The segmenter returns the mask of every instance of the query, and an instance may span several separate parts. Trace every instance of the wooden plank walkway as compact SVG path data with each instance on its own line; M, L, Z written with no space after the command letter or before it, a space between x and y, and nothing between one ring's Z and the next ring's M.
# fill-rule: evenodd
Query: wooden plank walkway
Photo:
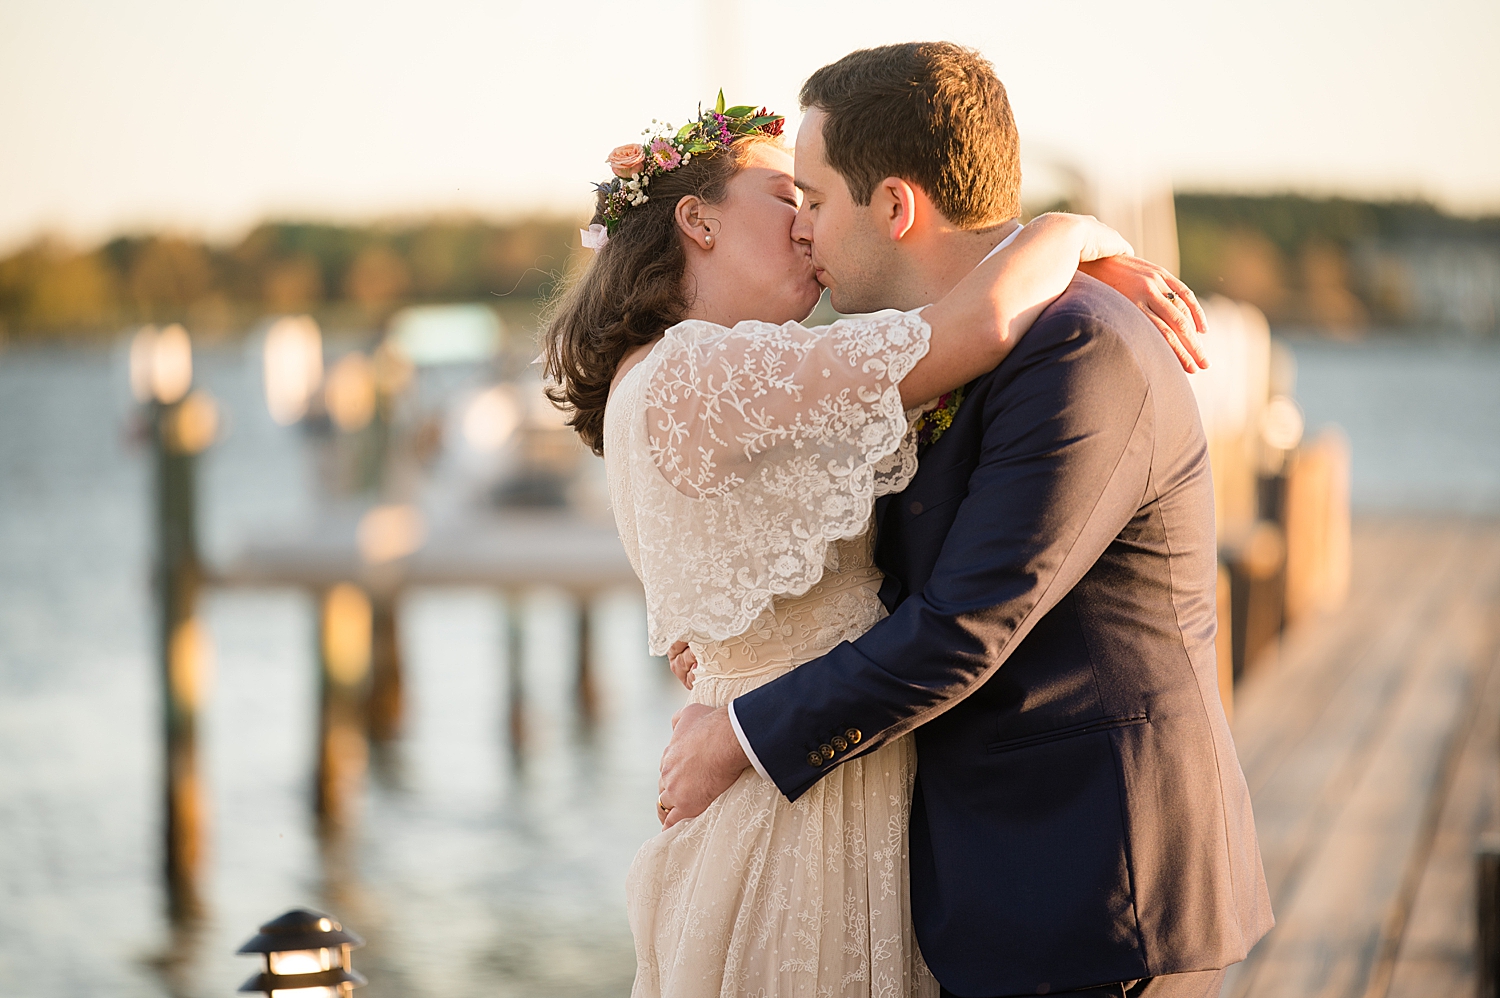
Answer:
M1255 666L1236 691L1234 733L1252 796L1277 927L1229 977L1225 998L1409 998L1474 994L1474 846L1481 832L1500 825L1500 521L1366 518L1355 522L1352 593L1344 610L1288 632L1279 650Z

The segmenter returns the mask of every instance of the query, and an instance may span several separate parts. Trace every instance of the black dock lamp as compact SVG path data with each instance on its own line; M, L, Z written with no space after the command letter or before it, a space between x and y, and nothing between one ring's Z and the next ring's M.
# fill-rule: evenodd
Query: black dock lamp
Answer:
M350 950L365 943L358 935L343 929L339 922L324 914L306 909L295 909L261 926L258 934L238 950L239 954L263 954L266 968L240 986L240 993L259 993L278 998L347 998L353 988L366 983L366 979L351 968Z

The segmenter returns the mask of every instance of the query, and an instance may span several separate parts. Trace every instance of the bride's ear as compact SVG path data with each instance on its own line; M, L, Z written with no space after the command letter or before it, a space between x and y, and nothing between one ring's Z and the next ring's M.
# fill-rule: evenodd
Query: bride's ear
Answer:
M678 201L674 214L677 227L682 234L701 249L708 250L713 246L713 229L710 223L718 221L705 216L704 211L708 207L704 201L695 195L685 195Z
M907 235L916 223L919 206L919 199L915 189L908 181L897 177L887 177L878 184L873 199L878 199L887 224L890 238L894 241L899 241Z

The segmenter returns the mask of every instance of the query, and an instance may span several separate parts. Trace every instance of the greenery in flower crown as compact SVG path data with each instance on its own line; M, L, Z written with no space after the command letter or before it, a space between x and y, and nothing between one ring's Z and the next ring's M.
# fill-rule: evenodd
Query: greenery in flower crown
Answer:
M694 156L708 155L727 147L740 138L757 133L772 136L781 135L785 117L746 105L726 108L722 89L713 110L704 112L700 105L698 117L674 132L669 124L643 144L633 143L617 147L607 159L615 175L610 181L594 185L604 199L601 213L607 233L613 234L627 211L648 201L647 189L653 177L676 169L690 162ZM651 128L644 133L651 136Z

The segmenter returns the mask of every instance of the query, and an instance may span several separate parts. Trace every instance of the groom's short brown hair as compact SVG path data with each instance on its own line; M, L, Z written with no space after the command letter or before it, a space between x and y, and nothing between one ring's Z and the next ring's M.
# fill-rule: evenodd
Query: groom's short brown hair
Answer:
M799 96L803 110L814 106L824 113L823 136L828 162L844 179L856 204L869 205L875 186L886 177L899 177L920 186L949 221L971 230L1002 222L1020 215L1020 176L1018 138L1007 95L991 64L977 52L949 42L919 42L858 50L818 70L805 83Z

